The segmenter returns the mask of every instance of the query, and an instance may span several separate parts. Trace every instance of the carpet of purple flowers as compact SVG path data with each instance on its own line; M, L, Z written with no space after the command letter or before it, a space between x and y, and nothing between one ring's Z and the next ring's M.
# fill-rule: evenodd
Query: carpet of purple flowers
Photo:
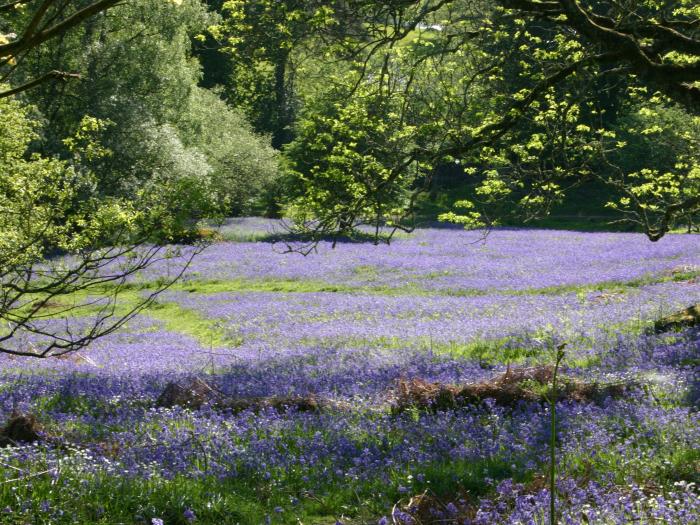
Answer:
M545 524L550 496L542 480L547 471L549 408L536 402L505 407L489 402L453 410L392 412L388 407L391 389L399 379L420 378L432 382L465 383L491 378L511 364L538 364L550 362L552 341L568 343L564 373L589 381L633 381L638 386L625 397L593 403L562 401L558 406L558 510L561 524L696 524L700 522L700 328L654 336L648 329L655 319L700 301L700 236L671 235L654 244L635 234L598 234L555 231L498 230L482 241L479 234L451 229L428 229L397 238L390 246L342 242L334 250L324 243L311 255L286 254L269 242L218 242L197 258L185 279L125 329L68 358L41 361L1 356L0 410L6 419L13 411L36 414L43 426L44 442L0 449L0 524L344 523L387 523ZM253 410L234 414L214 409L156 408L155 401L168 382L197 375L229 397L311 395L336 401L338 407L320 412ZM223 232L262 239L273 223L250 219L231 221ZM143 286L167 269L157 268L140 277Z

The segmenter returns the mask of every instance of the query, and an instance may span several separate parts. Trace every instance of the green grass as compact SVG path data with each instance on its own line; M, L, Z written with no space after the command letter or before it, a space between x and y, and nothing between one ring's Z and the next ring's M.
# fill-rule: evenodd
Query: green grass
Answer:
M233 228L229 230L219 231L218 230L217 235L221 240L229 242L251 243L258 242L272 242L281 239L279 235L273 233L256 231L246 231L240 228Z
M410 496L426 491L445 502L462 496L473 502L493 492L486 479L497 481L511 477L517 482L529 484L541 471L496 458L490 460L437 462L420 468L421 482L410 476L416 473L404 468L391 470L389 484L379 480L360 482L350 481L324 483L322 488L314 488L315 481L307 482L292 472L275 472L270 480L247 476L223 479L207 477L197 479L178 477L168 480L155 476L150 479L123 477L77 470L68 459L61 472L59 485L49 474L35 475L29 483L0 484L0 505L13 507L16 513L2 515L1 522L8 525L52 525L75 524L83 525L150 524L152 518L159 518L169 525L186 525L185 511L192 508L197 516L197 523L229 525L260 525L269 516L273 524L292 523L330 525L340 520L349 525L373 523L397 502L406 502L406 495L398 492L399 485L410 486ZM696 481L700 452L684 444L656 448L660 444L642 440L639 447L652 447L660 453L651 460L623 462L619 453L602 451L597 454L578 453L561 458L561 466L571 475L585 480L595 472L603 472L613 476L623 487L631 480L644 481L651 479L665 485L679 480ZM71 513L53 514L53 508L72 509ZM21 515L16 511L21 501L28 507ZM49 465L35 464L33 474Z
M268 292L273 293L345 293L396 296L473 296L488 294L483 290L426 290L415 284L399 287L375 286L354 286L328 283L321 281L286 279L237 279L233 280L190 280L176 283L170 290L199 294ZM217 319L210 319L198 312L184 307L160 297L143 312L147 316L164 323L166 329L193 337L205 347L236 347L243 343L243 339L233 330ZM625 282L608 281L590 285L560 286L533 289L499 291L503 295L555 295L576 293L584 307L588 294L598 292L618 295L631 293L643 286L672 281L684 281L700 275L700 271L664 275L646 276ZM419 341L389 340L381 339L370 341L354 341L354 343L373 344L387 348L399 348L417 344L435 351L457 357L475 359L491 364L508 362L519 363L532 356L523 353L507 357L502 352L503 341L477 341L467 344L432 344L429 340ZM155 288L158 283L133 283L125 287L120 293L115 315L127 313L143 299L143 294ZM648 328L648 323L631 321L617 326L609 326L610 330L639 334ZM82 293L61 298L60 302L67 305L78 304L87 300L88 294ZM89 315L98 311L96 305L76 308L72 315ZM374 275L374 267L360 267L357 271L363 275ZM60 307L46 308L46 317L51 317L53 312L60 312ZM114 290L106 288L101 292L110 293Z
M399 493L396 487L407 483L409 470L394 470L391 477L394 482L388 485L378 480L360 483L352 481L328 483L320 490L310 490L309 483L292 473L277 473L268 481L247 476L224 479L208 477L193 479L182 477L166 480L156 476L148 480L82 472L67 466L61 471L60 490L49 475L34 476L30 484L0 484L0 505L17 508L17 500L26 501L29 507L22 516L7 515L0 517L2 524L22 525L77 524L83 525L150 524L152 518L161 518L169 525L184 525L188 523L184 516L185 509L194 509L198 523L219 524L261 525L269 515L273 523L332 524L341 519L349 525L373 522L404 495ZM489 493L485 478L498 480L513 476L523 482L532 477L505 461L495 459L478 461L459 461L431 465L422 470L423 482L413 482L412 492L417 494L425 490L442 497L451 497L457 486L475 498ZM73 509L72 515L52 515L50 508ZM43 502L49 503L48 512L41 507ZM281 513L271 510L280 507Z
M641 434L638 429L627 427L624 435L613 427L610 433L618 433L616 443L631 451L623 455L616 447L602 448L591 454L589 450L578 450L561 458L562 463L570 474L575 477L590 476L591 472L606 473L617 485L624 486L632 482L643 485L650 481L661 486L669 486L678 481L700 483L700 450L687 438L662 432L645 435Z
M233 347L240 346L243 342L243 338L225 327L220 320L207 318L193 310L184 308L173 302L157 302L145 310L146 315L157 320L164 322L166 330L190 336L197 340L205 347Z
M345 285L325 283L321 281L284 279L235 279L233 280L193 280L176 283L171 289L177 291L184 291L192 293L210 294L232 292L264 292L287 293L312 293L317 292L340 293L351 293L360 291L364 289Z
M578 294L583 301L588 293L603 292L621 294L645 286L670 282L680 282L700 277L700 269L669 274L646 275L627 281L605 281L593 284L575 285L564 285L518 290L448 289L428 289L420 286L420 280L433 280L449 274L442 272L411 276L416 282L396 287L383 285L352 285L326 282L319 280L287 279L247 279L215 280L193 279L176 282L169 290L203 294L260 292L279 293L344 293L398 296L449 296L460 297L479 296L497 292L501 295L521 296L526 295L557 295L573 293ZM42 313L48 318L55 316L64 308L78 305L72 313L75 317L96 313L100 307L92 305L80 306L91 297L112 295L117 287L104 286L90 290L63 296L54 300ZM119 300L115 314L123 314L142 300L145 293L153 291L163 284L158 281L130 283L119 287ZM379 270L373 266L365 265L354 268L355 274L371 281L379 276ZM164 302L149 309L156 312L153 316L171 318ZM190 315L185 324L201 324L201 320ZM195 327L193 334L199 332Z
M381 349L389 351L403 351L407 349L416 349L420 351L431 352L435 355L474 361L485 367L510 364L531 366L550 363L551 359L550 353L540 348L534 348L525 340L520 341L516 338L478 339L467 342L459 341L432 341L429 337L410 338L388 337L366 338L335 338L330 340L319 338L305 338L299 343L312 348L328 345L356 348ZM601 356L588 354L580 355L571 352L567 357L566 366L572 368L588 368L599 364ZM618 333L638 334L636 322L627 326L618 327ZM578 342L584 344L589 341L571 341L572 344ZM313 360L312 355L307 358Z
M525 295L557 295L570 293L585 294L595 292L607 292L624 293L628 290L650 285L668 282L682 282L700 276L700 270L672 274L656 275L650 274L627 281L606 281L594 284L576 285L564 285L518 290L445 289L426 289L415 283L398 287L365 285L359 286L329 283L316 280L286 279L272 279L192 280L177 283L170 289L204 294L244 292L313 293L349 293L396 296L412 295L423 296L455 296L459 297L478 296L496 292L502 295L520 296ZM361 266L353 270L361 277L374 278L379 274L374 267ZM433 273L422 277L427 280L443 277L443 273ZM149 283L140 285L143 290L150 288Z

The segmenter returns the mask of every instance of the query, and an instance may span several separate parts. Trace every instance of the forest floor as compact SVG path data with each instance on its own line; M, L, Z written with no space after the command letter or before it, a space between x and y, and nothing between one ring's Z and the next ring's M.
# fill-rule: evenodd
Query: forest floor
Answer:
M669 235L656 244L635 233L596 233L527 229L499 229L486 236L455 229L422 229L381 246L358 242L323 244L306 257L266 241L279 237L276 222L259 219L231 219L221 230L222 239L196 258L185 277L122 330L67 358L43 360L1 357L0 406L3 421L25 423L37 432L31 444L8 442L0 450L0 524L309 524L546 523L549 501L548 476L551 368L558 348L564 348L563 390L556 406L557 507L561 523L698 523L700 519L700 327L656 333L653 322L700 301L700 235ZM147 270L132 281L119 308L137 303L176 262L172 261Z

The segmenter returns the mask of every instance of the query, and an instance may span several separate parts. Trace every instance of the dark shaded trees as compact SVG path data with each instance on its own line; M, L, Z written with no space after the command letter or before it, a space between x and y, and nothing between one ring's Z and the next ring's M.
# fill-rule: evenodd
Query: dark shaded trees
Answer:
M324 2L294 0L228 0L221 6L222 22L211 30L219 42L222 51L230 56L231 74L226 92L227 99L235 106L244 108L258 131L271 134L272 144L277 150L291 140L291 128L295 118L294 81L294 53L304 44L316 36L326 27L333 24L333 9Z

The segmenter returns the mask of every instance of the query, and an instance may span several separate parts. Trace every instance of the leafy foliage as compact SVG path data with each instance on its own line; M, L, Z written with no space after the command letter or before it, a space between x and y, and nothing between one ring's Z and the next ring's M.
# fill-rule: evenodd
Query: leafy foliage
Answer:
M223 51L230 54L232 66L230 84L226 92L227 98L234 106L243 107L258 131L272 134L272 145L278 149L290 140L295 111L294 75L295 67L293 53L315 34L333 23L333 9L322 2L312 2L297 0L228 0L222 4L222 22L210 29L223 45Z
M169 208L167 214L143 201L96 197L93 192L96 179L93 173L72 162L27 154L30 141L36 137L36 124L29 116L29 107L3 98L0 102L0 132L0 227L3 233L0 240L0 317L4 325L0 335L0 352L41 357L61 354L85 346L98 337L114 331L144 307L173 280L166 280L151 294L120 315L114 315L116 298L130 276L154 263L172 257L157 246L144 246L145 242L156 236L155 232L169 231L179 235L182 219ZM100 127L98 121L86 120L77 135L68 141L71 147L83 143L82 155L99 156L107 154L91 142L90 134ZM80 326L60 326L49 319L67 319L82 308L92 305L95 317ZM111 292L99 302L77 300L96 290L104 291L106 286ZM23 339L28 333L39 336L37 343L27 346ZM72 296L74 301L64 303L59 299Z
M368 92L343 103L342 92L323 102L324 109L313 107L299 125L297 138L286 151L292 174L296 179L298 198L292 202L288 212L297 225L311 231L329 228L341 234L351 233L354 228L366 222L379 228L385 225L400 227L411 201L411 188L422 166L410 155L414 145L416 129L401 118L400 97L383 97L379 94Z
M103 195L133 198L149 197L159 202L153 206L173 206L172 214L182 216L181 228L194 225L201 218L247 211L277 175L275 154L263 138L254 134L240 112L224 104L215 93L199 87L200 65L191 58L192 39L217 19L198 1L193 0L176 3L148 0L125 4L107 18L91 20L82 30L65 38L48 53L29 57L17 74L32 75L31 71L49 68L76 69L87 72L83 81L64 85L59 89L47 84L29 94L48 121L39 148L42 152L65 155L64 136L72 134L86 116L110 123L99 130L96 138L112 155L81 159L99 178L95 190ZM164 232L164 238L171 239L171 232Z
M669 135L664 139L675 143L672 169L655 166L659 159L638 148L634 155L645 168L624 165L630 154L620 154L632 135L647 138L666 130L659 124L636 128L632 116L650 105L665 114L685 115L673 123L679 137L693 137L698 41L692 12L684 2L665 3L647 2L632 14L629 7L560 1L544 2L482 2L436 1L420 3L354 3L366 22L360 34L340 35L339 49L363 78L380 85L385 81L384 95L403 100L396 107L411 106L406 123L437 137L428 143L416 141L406 156L433 166L458 161L468 174L481 179L474 197L457 202L458 209L441 217L473 227L494 224L502 213L522 215L527 220L545 215L572 189L595 178L609 187L611 208L621 212L620 218L639 227L654 241L682 223L692 226L700 209L693 161L696 143L680 144ZM348 198L354 178L337 179L334 191L326 188L324 226L347 225L349 216L367 218L371 197L361 204ZM363 81L355 81L347 100L364 99ZM413 87L416 80L425 82L423 89ZM384 192L394 179L382 184L378 183ZM396 179L397 190L405 183Z
M528 220L547 215L570 191L592 180L609 189L608 208L655 240L679 226L694 230L700 211L697 102L699 77L697 6L688 0L631 2L545 0L312 1L233 0L222 2L137 0L115 6L112 0L54 3L48 0L32 4L20 1L0 6L0 74L9 84L0 91L0 99L22 96L5 107L3 207L8 211L3 243L8 275L24 275L22 294L47 276L25 271L60 254L110 261L109 248L126 246L125 261L147 242L158 244L193 239L201 220L265 209L291 216L297 230L317 241L324 235L355 235L357 227L371 225L377 241L385 230L412 229L414 203L438 170L462 171L475 189L440 218L478 228L516 217ZM90 286L100 280L99 263L90 263ZM284 178L280 177L277 150L283 147ZM20 225L35 215L31 227Z

